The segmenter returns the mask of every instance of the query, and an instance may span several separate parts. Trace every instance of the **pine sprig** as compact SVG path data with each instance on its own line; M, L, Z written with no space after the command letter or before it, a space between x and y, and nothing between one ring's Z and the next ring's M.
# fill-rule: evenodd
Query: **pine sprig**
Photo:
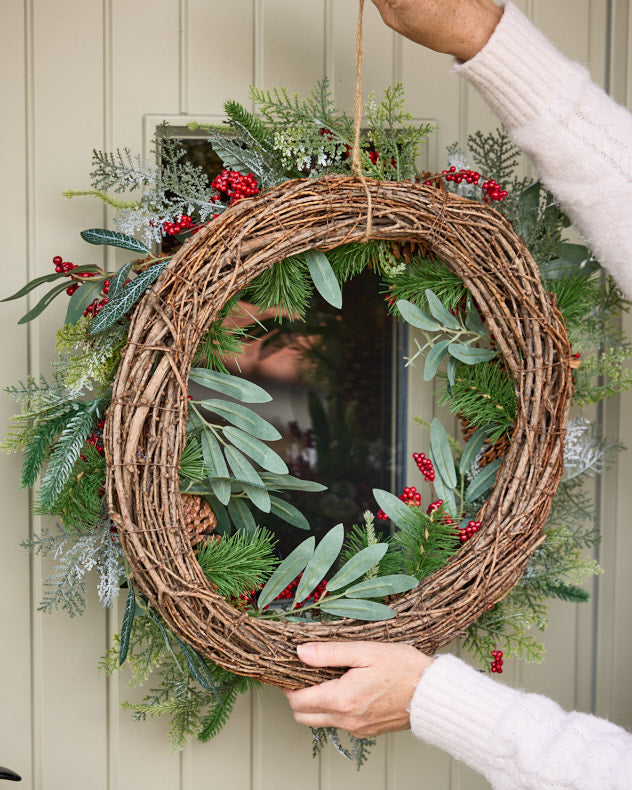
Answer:
M40 472L49 455L51 446L67 425L67 414L47 420L37 421L30 430L28 440L25 444L22 468L21 483L22 488L34 486Z
M69 479L75 464L79 457L93 426L94 417L91 409L85 408L70 418L53 449L42 480L38 498L38 507L45 512L50 512L65 485Z
M48 514L59 517L62 521L64 529L74 533L89 532L95 529L103 519L107 510L104 495L106 472L105 458L93 447L87 444L82 449L82 457L77 460L71 474L59 493L52 507L42 508L38 502L33 511L38 514Z
M394 532L391 540L393 545L401 551L401 565L403 573L412 575L421 580L427 577L443 566L455 552L459 545L454 524L451 520L446 524L446 514L442 506L429 516L418 507L410 507L410 516L402 528Z
M238 596L263 584L278 562L274 555L275 537L267 530L259 527L251 536L241 529L229 536L225 536L218 542L212 540L205 543L198 552L198 561L208 579L217 587L222 596Z
M431 290L440 300L448 310L455 310L469 293L461 279L442 262L436 259L415 258L406 266L402 272L397 274L389 285L388 295L395 300L402 299L410 301L423 309L427 310L426 290Z
M293 256L271 266L256 277L249 285L245 295L247 299L261 309L275 309L278 316L287 313L298 318L303 318L313 290L313 285L304 259L299 256Z
M496 441L514 425L516 417L516 396L513 383L502 366L494 361L475 365L458 364L455 380L450 392L446 386L437 398L440 405L448 405L452 412L459 415L474 426L487 428L490 442Z
M272 136L267 126L257 117L247 110L238 102L234 100L229 100L224 103L224 109L228 117L229 121L241 128L254 140L263 148L270 151L273 147L273 141Z

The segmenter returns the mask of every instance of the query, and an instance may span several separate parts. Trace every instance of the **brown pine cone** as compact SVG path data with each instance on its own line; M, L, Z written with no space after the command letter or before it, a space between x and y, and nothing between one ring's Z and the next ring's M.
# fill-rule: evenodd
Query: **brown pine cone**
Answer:
M217 524L217 519L208 502L200 496L189 494L183 494L182 498L184 521L192 546L195 546L205 538L213 533ZM221 536L214 536L214 539L219 540Z
M487 439L484 443L489 446L485 449L479 461L481 468L486 466L498 458L504 457L508 451L511 444L511 438L505 433L501 438L491 445ZM461 427L464 440L466 443L478 428L472 425L466 420L461 418Z

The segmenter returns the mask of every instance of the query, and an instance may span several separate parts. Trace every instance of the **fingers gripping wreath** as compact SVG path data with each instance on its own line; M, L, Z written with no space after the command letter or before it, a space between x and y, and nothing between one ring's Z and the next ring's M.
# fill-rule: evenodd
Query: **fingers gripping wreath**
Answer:
M542 540L542 529L563 468L563 437L571 396L570 346L560 316L544 288L534 261L507 221L487 205L475 203L425 184L370 181L372 224L367 236L367 193L358 178L328 177L288 182L256 198L241 202L189 240L136 309L114 388L106 426L109 508L131 567L132 579L172 630L202 654L231 671L286 688L312 684L340 674L339 670L305 667L296 656L296 646L304 641L339 639L407 642L430 654L464 632L467 626L504 596L520 578L530 555ZM421 242L463 279L488 325L515 385L518 401L517 419L512 443L501 465L491 494L478 517L485 525L448 564L391 604L398 614L393 620L371 623L348 620L304 624L255 619L235 609L214 590L200 568L184 529L178 471L187 425L187 379L199 340L226 302L266 268L287 257L314 248L324 250L369 239Z

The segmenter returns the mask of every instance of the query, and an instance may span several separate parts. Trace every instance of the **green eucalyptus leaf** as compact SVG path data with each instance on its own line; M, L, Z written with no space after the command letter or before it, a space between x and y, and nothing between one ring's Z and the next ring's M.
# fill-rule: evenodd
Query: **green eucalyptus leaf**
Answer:
M213 494L203 494L209 503L217 519L217 525L214 533L221 535L230 535L232 531L231 522L226 508Z
M230 445L225 448L225 455L232 472L237 480L248 483L265 489L265 487L258 473L245 456L235 447Z
M423 310L413 303L407 300L397 300L396 305L399 312L406 322L417 328L427 331L437 331L442 328L441 324L428 316Z
M275 570L261 591L258 598L258 609L262 610L275 599L278 594L303 571L314 553L315 541L314 536L310 536L296 547L280 564Z
M472 480L465 493L465 501L469 502L473 501L487 492L494 484L497 472L502 459L496 459L481 470Z
M85 310L94 300L100 296L103 288L103 282L100 280L95 281L85 280L69 299L64 324L74 324L82 318Z
M395 524L401 528L406 528L406 522L411 518L410 506L406 504L396 496L389 492L381 489L373 489L372 493L378 505Z
M448 360L447 367L447 382L448 392L451 398L452 394L451 388L454 386L456 379L457 365L457 361L454 357L450 356Z
M220 392L224 395L248 403L262 403L271 401L272 397L264 389L249 381L229 374L204 368L192 368L190 372L190 379L195 382L207 388Z
M361 550L347 561L327 584L326 588L328 592L332 592L350 584L376 566L380 561L388 549L388 544L384 543L375 543Z
M446 432L442 424L438 418L434 418L431 425L430 434L430 448L435 468L439 473L443 479L451 488L455 488L457 484L456 472L449 440Z
M324 612L335 616L352 618L357 620L372 621L380 621L395 618L396 612L389 607L376 601L350 598L346 599L338 599L329 601L325 598L319 601L319 609Z
M465 323L466 328L472 332L481 336L487 336L489 333L482 320L480 313L475 307L471 307L468 311L466 316Z
M438 498L443 500L446 511L452 515L456 514L456 502L454 488L449 486L445 481L437 469L435 469L435 479L433 482L433 486Z
M128 594L125 607L122 623L120 636L119 665L122 665L125 661L128 653L131 633L136 610L136 601L135 592L132 584L128 579Z
M461 457L459 468L460 474L462 475L466 474L483 446L486 436L486 429L482 428L478 428L471 436L466 444Z
M282 474L288 473L288 469L286 464L280 456L265 444L251 435L238 428L228 426L222 429L222 432L227 441L234 445L261 466L269 471Z
M18 324L22 324L27 323L39 316L48 305L60 294L66 290L69 285L68 281L55 286L50 290L37 302L35 306L19 319Z
M497 356L497 352L491 349L474 347L461 343L450 343L448 349L450 354L458 360L468 365L472 365L493 359Z
M0 302L5 302L15 300L24 296L36 288L40 285L62 279L66 280L66 288L70 283L66 278L66 274L55 272L36 278L29 282L12 295L1 300ZM85 265L72 270L74 274L86 272L99 273L101 269L92 265Z
M167 260L153 265L127 284L116 298L110 300L100 311L92 323L90 333L95 335L103 331L127 314L148 289L158 278L167 265Z
M240 404L218 399L209 399L199 402L201 407L217 414L235 426L262 440L274 441L281 438L281 434L274 426L247 407Z
M592 255L588 248L585 245L566 242L560 242L557 246L557 253L561 259L574 263L579 267L592 259Z
M227 505L229 501L231 489L230 484L225 478L229 477L228 469L219 443L211 431L207 428L203 427L200 437L202 449L204 464L209 474L209 478L211 486L215 495L223 505Z
M448 352L448 348L451 342L448 338L437 343L431 348L426 357L423 377L425 381L429 381L434 378L441 362Z
M342 522L327 532L316 548L304 571L296 591L294 599L294 606L305 599L323 579L339 555L344 541L344 528Z
M254 534L257 527L253 516L247 504L243 499L235 498L231 498L228 507L228 512L236 530L241 530L250 535Z
M262 472L260 475L267 488L271 490L297 490L307 492L321 492L327 490L327 486L311 480L305 480L289 475L280 475L267 472Z
M520 194L518 201L519 214L521 218L520 225L520 234L524 239L528 239L537 227L538 219L541 187L541 183L537 180L524 190Z
M342 293L339 282L327 257L322 251L311 249L304 252L304 257L311 277L316 289L323 298L327 302L337 309L342 308Z
M345 590L345 596L355 598L379 598L391 595L403 593L415 588L419 584L419 580L412 576L401 574L394 574L392 575L380 576L367 580L361 582Z
M271 513L297 528L302 529L309 530L310 526L308 521L304 515L293 505L278 497L270 496L271 504Z
M241 486L244 492L250 500L257 508L263 512L268 513L271 511L271 502L269 492L265 489L242 481Z
M461 325L457 318L451 314L432 290L426 288L425 293L427 299L430 312L435 319L443 326L453 330L461 329Z
M105 245L117 247L146 255L149 251L147 246L133 237L122 233L105 229L94 228L85 230L80 233L81 237L87 242L94 245Z

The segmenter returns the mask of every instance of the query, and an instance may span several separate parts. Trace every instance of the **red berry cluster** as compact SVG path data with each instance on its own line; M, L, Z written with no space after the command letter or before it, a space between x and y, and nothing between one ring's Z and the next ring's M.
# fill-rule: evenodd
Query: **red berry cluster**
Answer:
M462 528L460 532L460 541L463 543L467 541L470 538L482 527L482 523L478 521L471 520L466 527Z
M55 269L55 273L67 273L78 267L77 265L71 262L64 262L61 256L57 255L52 259Z
M220 201L227 202L232 205L247 197L253 196L259 193L256 177L251 173L244 175L238 171L225 169L212 181L211 186L220 193L211 197L211 202L216 202Z
M442 499L438 499L438 500L431 502L426 511L428 515L430 515L437 510L443 505L443 501Z
M506 198L508 194L506 190L502 190L501 186L495 180L491 179L484 182L481 189L486 193L485 202L494 201L502 202Z
M310 594L302 601L296 604L296 609L301 608L312 600L315 604L323 595L327 595L325 589L327 584L327 580L322 580ZM302 577L302 573L300 573L293 581L289 583L287 587L278 594L274 600L279 600L279 601L291 599L294 597L297 588Z
M400 500L411 506L419 507L421 504L421 495L413 485L412 487L405 487L402 493L399 497ZM381 520L386 520L389 518L381 508L376 517Z
M435 473L432 461L423 453L413 452L413 458L419 470L427 482L433 482L435 478Z
M97 431L93 432L87 439L87 443L94 447L99 454L104 455L104 450L102 434L103 428L105 425L105 420L99 420L96 425ZM85 456L81 455L82 459L86 460Z
M94 300L84 311L83 316L86 317L89 315L95 317L101 310L110 300L106 297L100 300Z
M470 521L467 526L461 530L461 543L465 543L466 540L468 540L479 531L479 529L483 526L480 521Z
M503 652L500 650L492 650L491 655L493 659L490 666L491 672L499 674L503 672Z
M68 261L63 261L62 257L58 255L55 255L52 260L55 268L55 272L59 274L64 273L66 277L71 277L72 279L79 278L92 277L97 276L97 272L83 272L72 275L71 273L74 269L78 268L76 264ZM80 285L78 282L74 282L66 288L66 292L70 297L76 292Z
M481 174L475 171L462 169L458 171L455 166L451 166L448 170L443 170L442 173L446 181L460 184L464 181L468 184L479 185ZM485 194L484 202L496 201L501 202L506 198L508 194L506 190L502 190L501 186L492 178L483 182L481 188Z
M183 214L178 219L176 223L167 221L163 222L163 229L167 235L175 235L192 228L192 220L191 216Z

